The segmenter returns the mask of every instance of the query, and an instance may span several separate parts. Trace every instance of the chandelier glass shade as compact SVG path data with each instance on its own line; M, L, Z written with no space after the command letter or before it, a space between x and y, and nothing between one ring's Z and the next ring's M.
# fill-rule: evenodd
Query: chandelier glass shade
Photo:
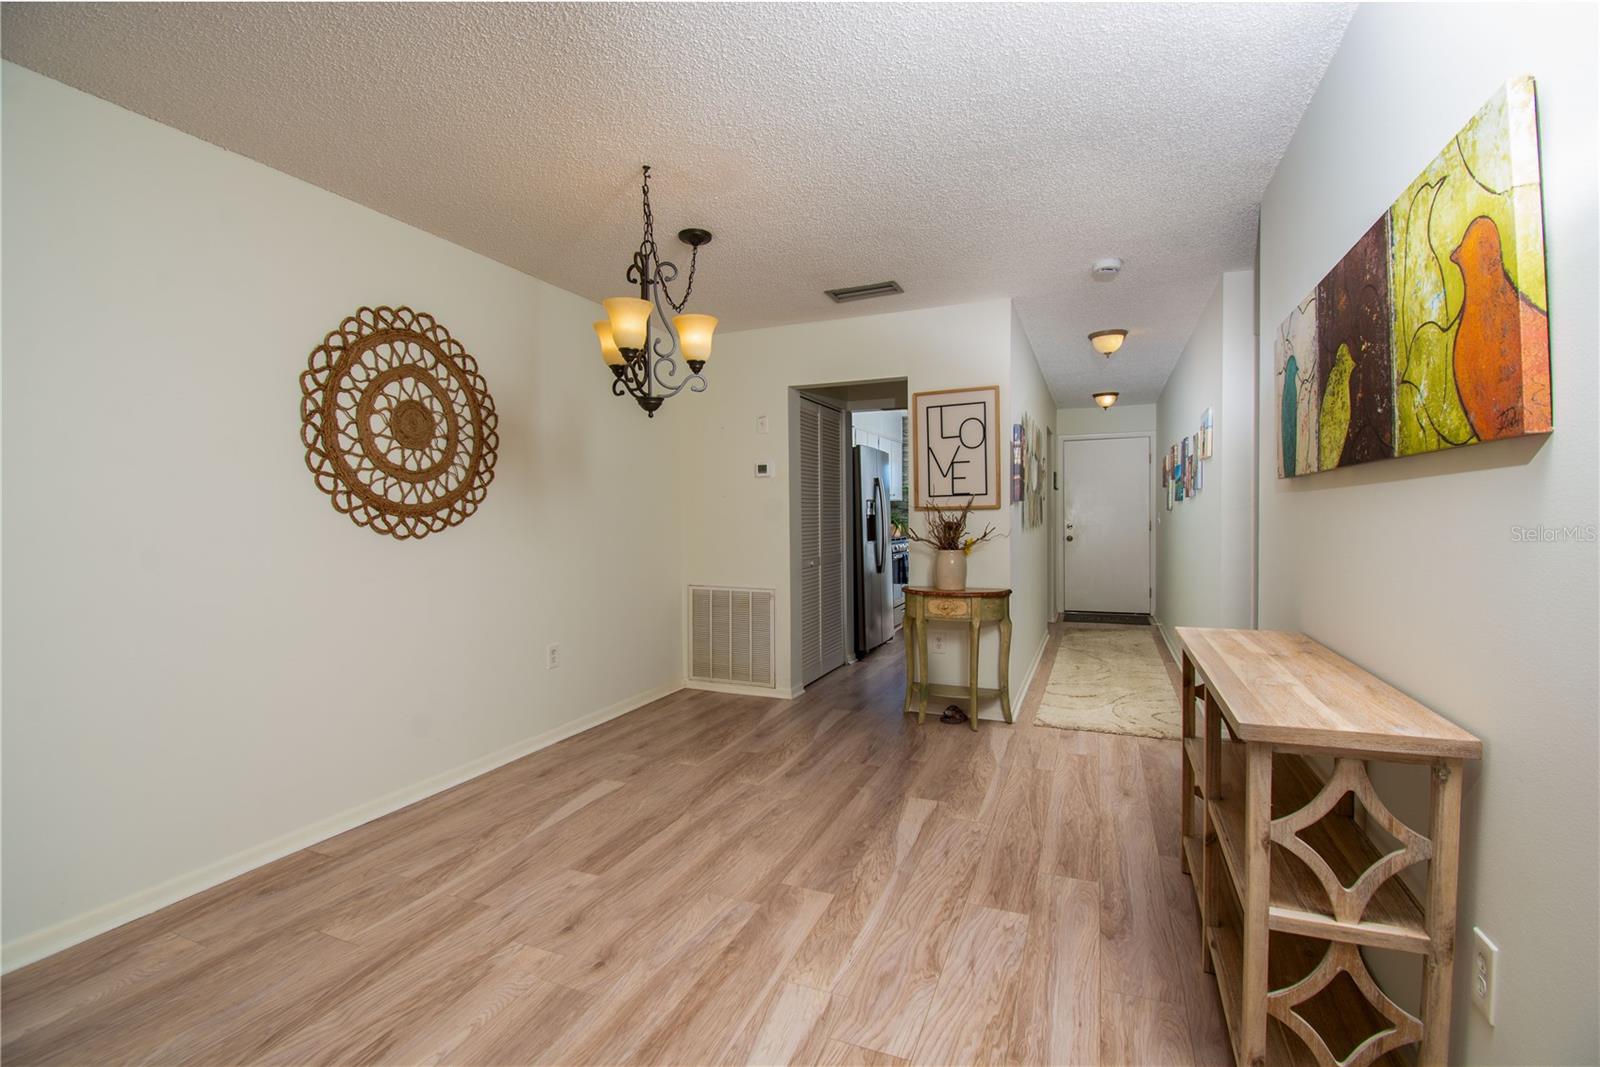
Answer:
M620 366L625 364L625 360L615 342L611 325L609 320L603 320L592 324L598 337L603 360L609 366Z
M679 277L676 264L660 259L655 243L649 184L650 166L643 166L643 238L625 274L627 282L638 286L639 295L612 297L602 301L607 318L594 324L602 358L613 374L613 395L631 395L650 418L666 400L685 390L704 392L708 386L702 372L710 356L713 333L719 320L712 315L683 313L692 292L699 248L712 240L711 232L696 228L681 230L677 237L691 248L691 260L682 299L674 300L667 287ZM679 355L688 371L679 366Z
M698 372L709 358L713 333L718 322L716 317L703 314L685 314L674 317L673 323L677 333L682 354L692 369Z
M645 346L652 307L649 299L626 297L616 297L603 300L613 340L619 349L641 349Z

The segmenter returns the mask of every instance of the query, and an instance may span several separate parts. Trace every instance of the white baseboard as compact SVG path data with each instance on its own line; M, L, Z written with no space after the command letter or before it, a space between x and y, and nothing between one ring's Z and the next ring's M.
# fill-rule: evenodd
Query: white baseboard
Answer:
M782 700L794 699L804 692L804 687L798 686L787 689L753 686L698 679L685 679L681 687L686 688L714 692Z
M1048 647L1050 634L1047 624L1044 635L1029 665L1024 672L1020 685L1011 685L1013 717L1019 718L1022 705L1031 686L1032 681L1040 666L1045 649ZM987 715L981 713L978 718L1004 722L1003 712L997 700Z
M489 754L205 866L0 946L0 974L14 970L347 830L400 809L682 689L681 684L668 684L632 697Z
M1024 699L1029 691L1033 680L1042 663L1044 654L1049 642L1049 631L1047 626L1046 631L1032 660L1025 673L1021 688L1014 690L1014 705L1020 708L1020 701Z
M1151 619L1151 624L1156 627L1175 662L1181 663L1181 658L1179 650L1168 627L1152 614Z

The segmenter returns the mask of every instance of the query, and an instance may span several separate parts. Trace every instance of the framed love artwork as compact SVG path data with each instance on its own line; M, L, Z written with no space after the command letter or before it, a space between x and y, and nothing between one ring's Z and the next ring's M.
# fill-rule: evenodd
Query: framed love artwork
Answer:
M1004 501L999 386L985 386L913 393L911 418L914 491L914 507L919 510L962 508L971 500L973 510L999 509Z

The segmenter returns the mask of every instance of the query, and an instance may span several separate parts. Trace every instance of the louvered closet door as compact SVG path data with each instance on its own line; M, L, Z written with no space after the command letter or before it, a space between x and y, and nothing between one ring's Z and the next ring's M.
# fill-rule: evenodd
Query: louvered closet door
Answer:
M821 675L845 663L844 591L844 554L845 550L843 486L845 455L845 426L843 413L822 406L820 420L820 527L821 561L820 566L821 634L820 647Z
M844 663L843 590L843 420L840 412L804 398L800 401L800 456L798 474L800 481L801 566L800 571L801 639L801 685L807 684Z

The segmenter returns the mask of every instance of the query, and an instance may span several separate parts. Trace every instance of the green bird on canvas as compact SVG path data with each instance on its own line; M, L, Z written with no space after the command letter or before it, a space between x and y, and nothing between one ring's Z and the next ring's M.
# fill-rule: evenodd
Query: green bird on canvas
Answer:
M1330 469L1338 465L1348 431L1351 413L1350 382L1354 362L1347 343L1341 343L1337 350L1334 364L1330 370L1320 409L1319 447L1322 469Z

